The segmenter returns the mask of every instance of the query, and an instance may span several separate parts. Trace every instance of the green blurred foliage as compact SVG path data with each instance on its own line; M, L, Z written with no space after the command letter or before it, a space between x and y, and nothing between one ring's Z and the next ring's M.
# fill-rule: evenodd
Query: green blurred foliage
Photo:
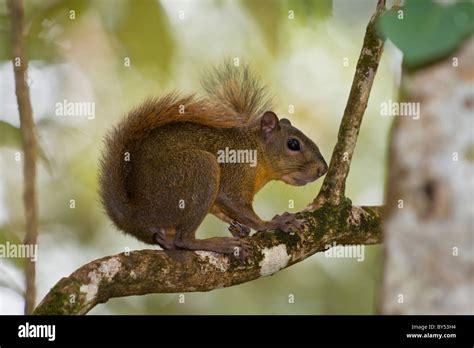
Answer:
M0 142L0 147L8 147L20 150L22 149L21 131L19 127L16 127L5 121L0 120L0 135L1 133ZM48 170L51 170L51 164L40 144L38 144L37 153L38 151L38 156Z
M126 57L130 58L135 68L145 75L151 74L161 78L166 75L162 72L169 70L174 48L174 44L167 17L162 6L158 1L142 0L48 0L44 1L26 1L25 11L30 14L27 27L27 43L29 59L50 62L56 62L64 58L60 52L67 49L69 43L64 42L71 30L80 25L80 19L90 12L99 15L104 26L109 32L111 41L118 53L122 56L122 60ZM5 7L0 10L0 24L2 29L0 39L0 60L10 59L11 46L9 20Z
M16 227L10 224L0 225L0 244L6 245L7 242L11 244L20 244L23 242L19 235L18 231L23 229L23 226ZM25 260L21 258L12 258L9 260L13 265L13 266L19 269L24 268Z
M401 8L395 8L383 15L378 24L380 32L394 43L404 53L404 65L408 68L416 68L447 56L453 52L463 41L468 36L474 32L474 3L467 1L461 1L450 4L443 4L430 0L407 0L405 5Z
M317 1L311 0L287 0L286 7L288 11L293 10L295 14L296 21L305 26L313 26L318 23L318 22L328 18L332 15L333 0L321 0Z
M284 41L281 40L282 27L290 21L283 21L285 18L293 22L306 26L311 26L315 24L319 21L330 16L332 7L332 0L321 0L317 1L311 0L274 0L270 7L268 0L242 0L242 6L246 9L248 14L255 20L265 39L266 44L270 52L274 55L278 54L280 50L284 49ZM275 18L281 18L277 22Z
M27 13L26 34L26 41L28 56L30 60L40 60L50 62L57 61L60 56L57 51L64 48L58 44L58 40L65 35L65 30L76 22L70 19L70 10L73 8L77 15L86 11L89 7L91 2L88 0L54 0L44 1L25 1L25 12ZM0 7L0 18L2 18L0 25L1 29L0 33L0 60L7 60L11 58L10 21L7 11L6 1L4 7Z
M156 1L151 2L144 0L126 0L119 20L110 28L111 32L115 37L122 56L131 58L133 65L138 67L145 74L150 74L157 77L157 69L161 69L165 71L169 70L174 48L174 43L169 25L168 19L161 4Z

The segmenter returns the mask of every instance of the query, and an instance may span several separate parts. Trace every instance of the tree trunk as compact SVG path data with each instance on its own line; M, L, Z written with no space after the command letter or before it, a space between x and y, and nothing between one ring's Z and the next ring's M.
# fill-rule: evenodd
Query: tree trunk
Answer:
M471 36L454 55L442 61L415 71L404 76L401 90L407 101L420 104L420 119L397 116L392 133L388 182L387 203L384 226L385 262L381 311L386 314L466 314L474 312L473 183L474 144L473 140L474 90L474 40Z

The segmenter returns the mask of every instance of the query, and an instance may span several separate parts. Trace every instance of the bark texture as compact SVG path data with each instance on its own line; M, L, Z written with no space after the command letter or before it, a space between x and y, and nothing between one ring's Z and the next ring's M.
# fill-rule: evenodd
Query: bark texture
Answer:
M420 118L398 117L395 123L391 142L387 210L384 226L385 264L383 289L382 312L388 314L474 314L473 196L474 150L473 127L474 103L474 40L472 36L454 55L438 63L413 72L404 77L403 86L406 101L420 103Z

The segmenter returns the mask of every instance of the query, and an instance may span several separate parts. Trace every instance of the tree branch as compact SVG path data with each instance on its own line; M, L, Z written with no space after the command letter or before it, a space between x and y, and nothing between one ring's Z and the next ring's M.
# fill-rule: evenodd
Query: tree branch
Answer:
M251 243L253 251L251 257L244 262L230 259L227 255L202 251L170 251L142 250L105 257L86 264L67 277L60 280L50 291L36 309L34 314L85 314L98 304L115 297L161 293L208 291L218 288L227 287L250 281L263 276L267 276L292 265L318 252L323 251L337 244L375 244L381 242L381 228L380 209L376 207L352 207L349 200L337 207L327 204L315 211L300 213L308 222L308 227L291 235L280 231L266 231L247 238Z
M86 264L67 277L60 280L50 291L35 310L34 314L85 314L98 304L106 302L109 298L156 293L164 293L208 291L218 288L244 283L263 276L267 276L301 261L315 253L323 251L337 244L341 245L356 244L370 245L381 242L381 207L361 207L353 206L350 200L344 197L344 187L361 122L382 50L383 43L377 36L374 25L375 18L381 14L385 7L385 0L379 0L375 14L369 22L347 106L342 120L337 143L331 161L329 170L320 193L311 206L296 215L308 221L307 226L290 235L277 230L260 232L247 238L252 246L251 256L244 262L234 260L225 255L202 251L168 251L142 250L105 257ZM344 161L344 153L348 154L348 160Z
M34 132L34 124L30 99L29 87L27 83L27 76L28 62L25 49L24 30L24 9L22 0L9 0L8 4L11 16L12 45L13 63L15 79L15 87L20 119L20 124L23 150L24 154L24 192L23 197L24 201L26 224L26 234L24 243L35 245L37 241L38 230L37 213L38 209L37 205L36 186L36 140ZM26 289L25 294L25 314L31 314L35 305L36 289L35 285L36 271L34 261L27 259L25 266Z
M327 174L325 178L321 189L314 203L317 206L325 202L329 202L337 206L344 197L345 191L345 184L349 171L352 158L364 113L367 106L368 100L383 49L383 40L377 35L376 28L376 19L385 11L385 0L379 0L374 14L368 24L351 89L339 130L337 143L334 149Z

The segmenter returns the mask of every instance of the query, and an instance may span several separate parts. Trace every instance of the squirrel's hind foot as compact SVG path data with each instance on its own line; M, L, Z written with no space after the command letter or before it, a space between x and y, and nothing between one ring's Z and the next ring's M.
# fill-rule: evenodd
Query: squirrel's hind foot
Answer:
M173 250L178 249L175 244L174 242L174 238L175 234L174 231L168 229L162 228L154 228L153 231L154 232L153 237L153 241L165 250Z

